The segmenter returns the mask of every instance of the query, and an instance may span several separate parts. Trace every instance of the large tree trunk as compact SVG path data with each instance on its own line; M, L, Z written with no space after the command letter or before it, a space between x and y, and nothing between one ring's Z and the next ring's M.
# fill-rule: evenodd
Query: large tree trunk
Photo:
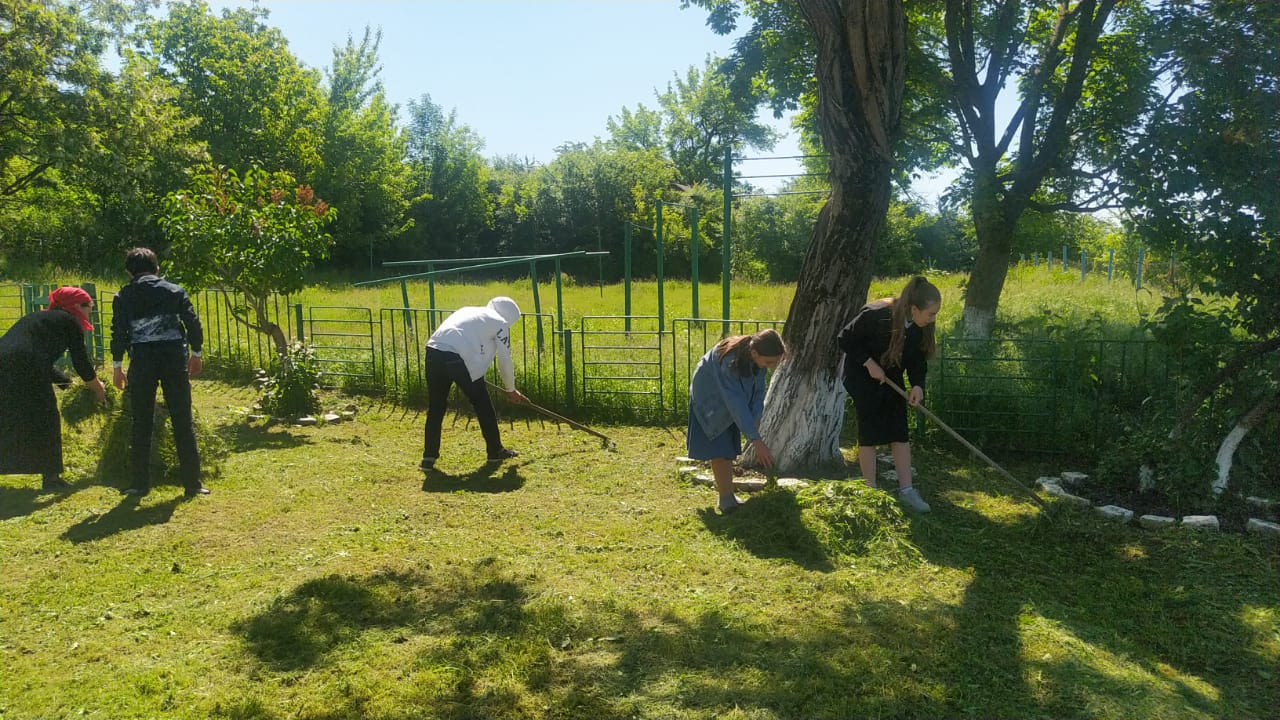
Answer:
M979 248L972 271L964 292L965 303L962 318L962 330L968 338L989 338L992 334L998 302L1006 279L1013 246L1014 224L1006 220L1007 207L1010 201L1001 202L1001 189L993 169L977 170L972 197L973 219Z
M905 20L901 0L798 0L798 5L817 39L818 112L825 148L830 155L832 193L815 226L785 328L785 338L792 351L791 359L778 370L772 382L760 431L778 461L780 471L828 468L842 461L838 447L845 395L838 379L839 353L834 336L866 300L872 274L876 240L883 224L890 197L893 141L897 133L905 74Z

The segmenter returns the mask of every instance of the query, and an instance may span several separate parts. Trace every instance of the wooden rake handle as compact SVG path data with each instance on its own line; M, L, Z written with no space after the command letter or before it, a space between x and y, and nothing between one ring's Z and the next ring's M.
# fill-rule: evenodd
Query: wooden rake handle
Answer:
M616 443L609 437L585 425L540 406L528 400L525 404L537 412L547 417L566 424L575 429L585 432L601 439L616 447ZM504 392L504 389L490 382L486 381L489 386Z
M914 407L932 421L998 472L1031 499L1042 509L1047 509L1046 503L1029 488L1021 483L1010 473L950 427L922 404L918 403ZM886 376L884 382L909 403L909 396L905 390Z

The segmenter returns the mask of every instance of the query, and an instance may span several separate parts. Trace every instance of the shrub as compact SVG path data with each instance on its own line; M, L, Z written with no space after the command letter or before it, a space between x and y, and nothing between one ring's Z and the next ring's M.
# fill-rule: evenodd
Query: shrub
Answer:
M262 411L274 417L293 419L314 413L321 408L318 393L321 375L313 348L302 343L294 343L288 354L279 356L263 386L263 393L260 403Z

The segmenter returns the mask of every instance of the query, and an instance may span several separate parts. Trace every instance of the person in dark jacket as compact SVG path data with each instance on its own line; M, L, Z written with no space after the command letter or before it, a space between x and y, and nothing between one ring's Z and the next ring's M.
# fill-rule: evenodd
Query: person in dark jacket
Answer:
M757 426L764 406L766 371L776 368L786 354L786 347L776 330L766 329L751 335L730 336L721 340L702 357L694 371L690 385L687 451L691 459L710 460L720 513L729 514L741 505L733 492L733 462L742 451L741 438L744 434L752 444L759 460L769 469L775 464L772 453L761 437Z
M916 276L909 281L898 298L888 298L865 304L838 336L839 347L844 352L843 385L854 401L858 427L859 463L865 483L876 487L876 447L890 445L899 484L899 499L916 512L927 512L931 509L913 486L906 403L916 406L923 398L928 359L935 353L934 323L941 304L940 291L924 277ZM887 378L903 388L904 369L911 382L908 401L884 383Z
M132 248L126 255L126 268L133 280L120 290L113 302L111 349L113 360L113 382L118 389L128 388L132 411L132 426L129 467L133 482L121 492L141 497L150 491L150 462L156 391L161 386L170 418L186 497L209 494L201 481L200 462L193 422L190 377L198 375L202 368L201 352L203 340L202 326L186 291L181 287L158 277L158 258L149 248ZM122 361L126 351L130 359L127 381Z
M72 380L54 365L55 360L68 352L76 372L101 403L105 403L105 388L97 376L86 348L84 333L94 329L87 316L94 302L88 292L76 287L61 287L50 293L48 309L22 317L0 339L0 474L41 474L43 490L66 490L72 486L61 478L63 470L60 417L52 385L68 388Z

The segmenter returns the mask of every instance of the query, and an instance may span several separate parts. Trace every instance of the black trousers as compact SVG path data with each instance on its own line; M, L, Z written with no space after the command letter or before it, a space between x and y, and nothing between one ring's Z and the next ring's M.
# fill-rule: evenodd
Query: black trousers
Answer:
M129 350L130 360L127 389L130 395L132 418L130 465L133 486L140 489L150 489L150 464L157 385L162 389L171 424L180 466L180 476L186 491L201 488L200 463L193 422L191 387L188 372L188 354L183 344L163 342L134 344Z
M446 412L449 392L453 384L457 384L474 409L485 441L488 457L496 457L503 449L495 410L483 378L472 380L463 360L455 353L438 350L428 347L426 351L425 368L429 402L424 432L424 458L439 458L443 419Z

